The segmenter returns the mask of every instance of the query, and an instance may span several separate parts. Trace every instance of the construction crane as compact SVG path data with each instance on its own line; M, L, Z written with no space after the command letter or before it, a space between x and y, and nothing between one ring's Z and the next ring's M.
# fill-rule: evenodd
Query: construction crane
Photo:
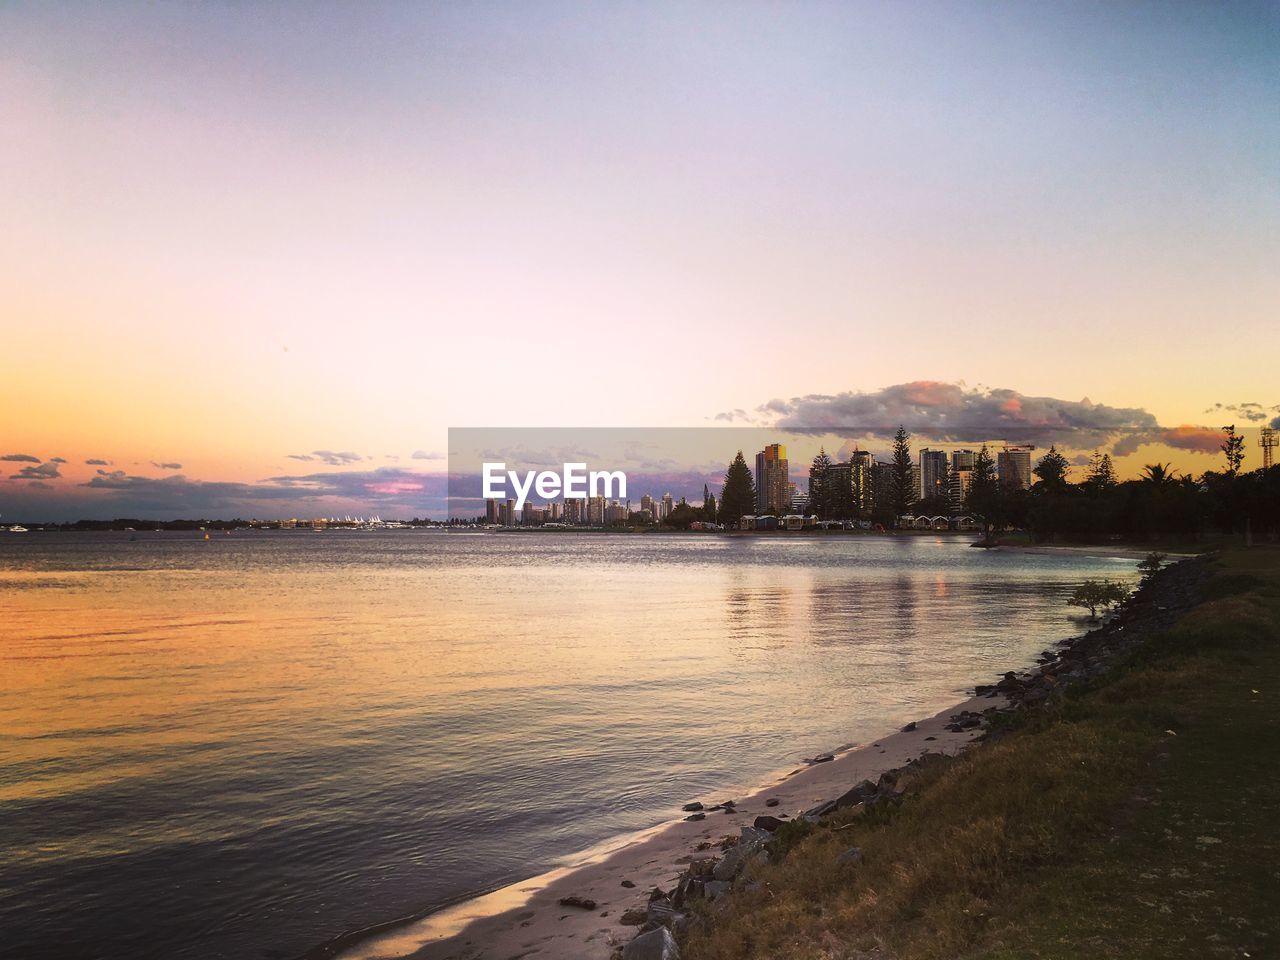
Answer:
M1263 463L1263 469L1266 470L1271 468L1273 464L1273 451L1277 444L1276 431L1271 427L1263 427L1260 431L1260 435L1259 444L1262 449Z

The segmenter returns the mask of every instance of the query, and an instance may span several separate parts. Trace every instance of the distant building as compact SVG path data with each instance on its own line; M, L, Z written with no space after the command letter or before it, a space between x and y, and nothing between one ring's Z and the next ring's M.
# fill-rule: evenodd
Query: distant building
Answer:
M1031 464L1031 455L1035 447L1029 444L1004 445L997 455L997 470L1000 482L1003 486L1014 489L1030 489L1032 481Z
M965 449L961 450L954 450L951 454L951 468L952 472L961 470L972 471L976 460L976 453L972 450Z
M919 459L920 491L919 496L921 500L947 496L948 455L945 451L926 449L920 450Z
M775 443L767 446L756 455L755 483L756 487L756 508L759 513L781 513L787 501L789 485L787 451L784 445Z
M516 522L516 518L515 503L514 499L508 499L502 504L501 513L501 524L507 526L514 526Z
M659 514L659 520L664 520L671 515L674 508L674 503L672 495L668 492L662 496Z
M485 504L485 522L488 524L498 524L500 521L500 502L495 499L486 499Z
M953 469L948 476L948 499L952 509L958 511L963 508L964 501L968 493L973 471L969 469Z

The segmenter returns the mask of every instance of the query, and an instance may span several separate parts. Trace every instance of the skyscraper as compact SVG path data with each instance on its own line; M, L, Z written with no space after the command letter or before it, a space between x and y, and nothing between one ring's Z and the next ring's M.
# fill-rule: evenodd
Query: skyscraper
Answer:
M947 496L948 454L944 451L925 448L919 452L920 494L921 499Z
M755 481L756 485L756 509L758 514L780 514L789 502L788 487L789 482L787 453L785 445L775 443L767 446L756 455Z
M1007 488L1029 490L1032 482L1031 463L1031 454L1035 447L1029 444L1004 445L997 455L997 469L1000 483Z
M973 471L976 455L974 450L964 449L952 451L951 458L951 472L964 471Z

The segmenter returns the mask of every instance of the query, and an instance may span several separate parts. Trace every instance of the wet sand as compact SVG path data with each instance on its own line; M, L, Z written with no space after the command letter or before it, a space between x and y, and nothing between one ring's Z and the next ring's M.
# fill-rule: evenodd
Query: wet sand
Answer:
M582 856L577 863L479 897L367 939L338 955L344 960L411 957L417 960L510 960L532 956L563 960L608 960L615 947L630 940L639 929L618 922L627 909L646 905L653 887L673 888L701 841L715 842L728 835L736 836L760 814L797 816L820 803L834 799L864 779L876 780L881 773L902 766L925 752L956 754L981 734L981 730L946 731L951 716L963 710L978 712L1004 703L1000 698L974 697L917 722L916 730L888 734L875 742L846 749L829 762L796 766L763 787L741 796L689 797L710 806L732 799L736 801L734 812L710 811L700 822L678 819ZM571 896L596 901L593 910L562 906L558 901ZM779 804L767 808L766 801L775 797Z

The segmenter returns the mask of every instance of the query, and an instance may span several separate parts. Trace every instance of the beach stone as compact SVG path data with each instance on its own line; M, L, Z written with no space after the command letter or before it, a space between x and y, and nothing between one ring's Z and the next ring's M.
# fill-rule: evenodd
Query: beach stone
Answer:
M777 798L770 798L765 802L766 807L775 807L780 804L780 800Z
M783 825L783 821L776 817L767 815L760 815L755 818L753 825L756 829L763 830L771 833L775 831Z
M706 813L699 811L692 814L684 818L687 821L700 821L706 819Z
M558 901L561 906L577 908L587 910L595 910L598 904L592 899L580 897L576 895L562 898Z
M626 879L622 880L620 885L625 888L633 888L637 885L633 881Z
M694 802L687 803L682 807L682 811L687 812L694 812L703 810L703 803L694 801Z
M817 764L831 762L835 759L832 754L824 754L819 756L818 756L809 761L812 764Z
M739 843L757 843L761 844L766 843L771 839L771 833L752 826L742 826Z
M917 723L914 721L907 723L902 729L902 732L914 732L917 728Z
M878 790L877 785L868 780L864 780L849 790L834 802L834 809L841 809L868 802L877 795Z
M648 921L648 909L641 907L635 907L627 910L622 913L619 919L620 924L628 926L641 926Z
M705 883L703 890L704 897L708 900L714 900L721 896L728 894L731 889L731 883L723 881L713 880Z
M624 960L679 960L680 955L676 941L668 929L662 927L640 935L627 944L623 951Z

